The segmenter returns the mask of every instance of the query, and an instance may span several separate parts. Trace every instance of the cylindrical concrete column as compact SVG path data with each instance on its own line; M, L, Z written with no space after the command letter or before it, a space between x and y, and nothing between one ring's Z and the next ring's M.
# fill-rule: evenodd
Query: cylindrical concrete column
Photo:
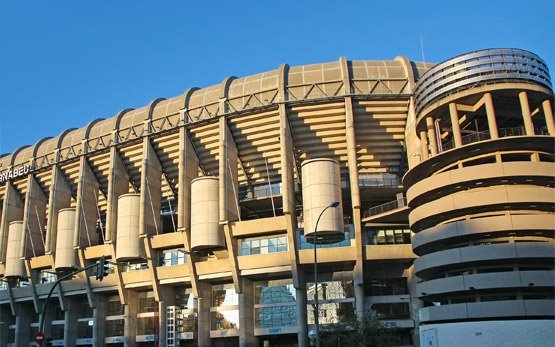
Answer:
M311 239L316 231L316 223L318 235L322 237L322 243L332 243L344 239L343 214L341 206L334 208L330 208L321 215L322 211L335 201L341 203L341 183L339 162L331 159L321 158L306 161L302 163L302 181L303 203L304 227L304 232L306 239ZM318 219L321 214L319 222Z
M438 154L438 146L436 140L436 135L434 125L434 121L432 117L427 117L426 119L426 123L429 142L430 143L431 155L434 156Z
M453 137L455 145L455 149L462 146L462 140L460 127L459 122L458 113L457 109L456 104L452 102L449 105L450 119L451 121Z
M133 259L144 258L144 251L142 247L143 242L139 237L139 222L140 200L140 194L133 193L121 195L118 199L117 233L116 254L116 259L119 261L124 261Z
M20 250L21 250L22 241L24 234L23 221L14 221L9 224L8 231L8 240L6 254L6 258L4 274L5 278L15 278L19 277L22 278L26 277L26 274L23 261L22 261L20 256L21 254Z
M524 124L526 133L526 135L530 136L535 135L533 122L532 121L529 103L528 97L526 91L524 91L519 93L519 97L522 114Z
M427 135L426 131L421 131L420 134L421 156L422 155L421 161L426 160L429 158L429 152Z
M75 216L76 212L75 208L68 208L64 209L61 209L58 214L58 218L56 242L55 265L55 269L66 269L77 268L79 265L77 261L76 253L73 247L73 242L75 223Z
M549 135L555 136L555 125L553 111L550 100L546 98L542 103L546 125L548 130Z
M211 176L203 176L193 180L191 184L191 249L197 250L201 249L220 248L225 246L225 242L223 234L220 230L219 219L219 181L217 177Z
M495 112L491 93L486 93L484 96L486 112L489 130L491 139L495 139L499 138L498 127L497 125Z

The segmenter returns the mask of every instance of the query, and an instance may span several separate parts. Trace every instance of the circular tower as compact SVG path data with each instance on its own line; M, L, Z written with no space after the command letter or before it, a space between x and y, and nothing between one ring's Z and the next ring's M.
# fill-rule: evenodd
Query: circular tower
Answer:
M554 268L555 252L554 175L555 127L553 117L553 93L547 66L537 55L520 49L488 49L461 55L434 66L421 77L415 88L413 121L406 132L413 134L415 141L407 142L410 168L404 179L410 211L409 222L415 234L412 241L414 253L419 256L413 268L418 279L415 292L425 305L419 312L422 336L432 339L443 329L451 329L458 338L473 324L480 324L480 329L467 334L473 338L487 337L486 331L497 331L496 338L504 338L499 329L511 332L552 324L554 313ZM433 328L433 337L426 337L426 324Z

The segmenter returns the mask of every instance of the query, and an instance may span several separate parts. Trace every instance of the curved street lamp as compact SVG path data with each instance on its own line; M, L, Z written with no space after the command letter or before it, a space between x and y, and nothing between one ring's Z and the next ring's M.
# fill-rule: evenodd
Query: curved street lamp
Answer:
M316 347L320 347L319 321L319 307L318 290L317 267L317 256L316 245L318 240L317 235L317 229L319 221L321 217L328 208L337 208L341 204L337 201L334 201L329 205L324 208L319 215L316 222L313 235L314 267L315 302L314 319L315 326L316 332L315 330Z

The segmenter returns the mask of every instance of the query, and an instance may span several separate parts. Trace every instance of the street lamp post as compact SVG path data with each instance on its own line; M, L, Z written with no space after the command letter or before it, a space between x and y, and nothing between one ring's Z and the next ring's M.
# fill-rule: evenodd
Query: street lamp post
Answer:
M324 212L329 208L335 208L339 206L339 202L335 201L330 204L323 209L319 215L316 222L313 235L313 241L314 263L314 271L315 301L314 320L316 331L315 337L316 339L316 347L320 347L319 321L319 308L318 289L317 266L317 246L316 248L317 240L317 229L319 221Z

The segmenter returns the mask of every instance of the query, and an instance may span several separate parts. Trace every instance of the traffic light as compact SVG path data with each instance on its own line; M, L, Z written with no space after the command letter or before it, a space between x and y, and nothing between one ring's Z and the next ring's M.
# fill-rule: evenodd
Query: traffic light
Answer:
M104 277L108 275L109 265L108 261L106 260L105 256L102 256L99 260L97 264L96 273L96 279L100 281L102 281Z

